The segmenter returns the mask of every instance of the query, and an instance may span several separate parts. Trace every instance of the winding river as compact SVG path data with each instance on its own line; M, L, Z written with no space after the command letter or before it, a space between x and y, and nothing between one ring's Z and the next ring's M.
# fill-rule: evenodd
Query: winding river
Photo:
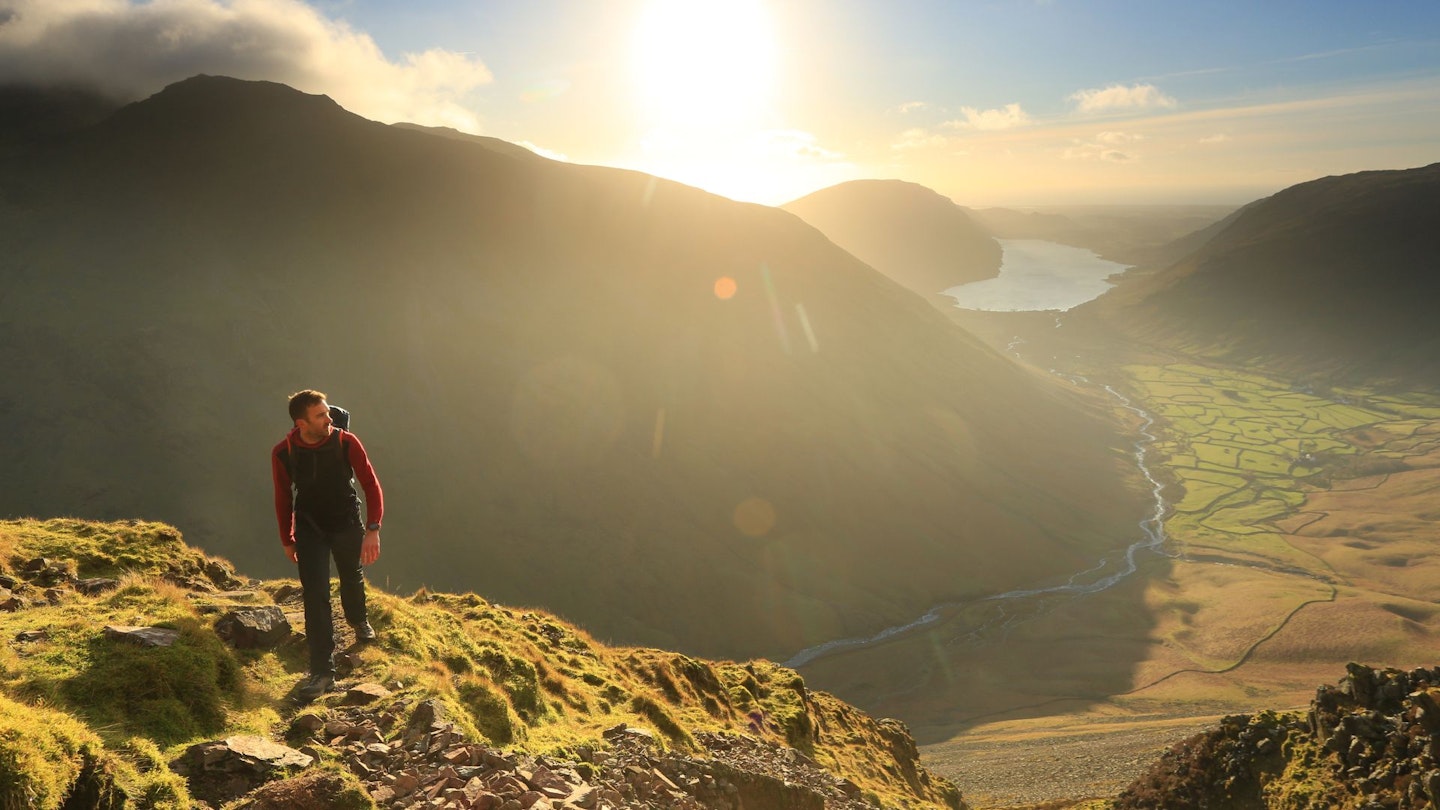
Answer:
M1138 524L1143 536L1123 549L1101 558L1094 566L1071 576L1065 583L1046 587L1014 590L966 602L951 602L934 606L913 621L884 629L873 635L830 641L799 651L783 664L795 669L826 655L870 646L917 630L963 610L984 609L984 619L967 632L951 641L978 643L1023 621L1049 609L1052 598L1072 598L1104 591L1138 571L1138 556L1145 552L1163 553L1166 540L1163 523L1168 507L1162 493L1163 487L1147 463L1147 453L1157 438L1150 430L1154 423L1153 416L1107 384L1100 386L1124 408L1134 413L1141 421L1138 438L1133 446L1133 456L1138 468L1150 486L1154 507ZM1076 385L1095 385L1083 377L1050 370ZM1017 338L1009 347L1013 354L1019 342Z

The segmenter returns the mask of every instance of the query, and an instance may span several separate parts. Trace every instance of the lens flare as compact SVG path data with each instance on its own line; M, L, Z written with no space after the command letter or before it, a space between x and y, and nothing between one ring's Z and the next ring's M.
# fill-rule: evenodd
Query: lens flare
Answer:
M738 288L736 281L732 278L728 276L722 276L715 281L714 286L714 293L716 297L722 300L728 300L734 296Z
M759 538L768 534L775 526L777 515L774 506L765 499L757 497L749 497L736 506L732 515L732 519L736 527L744 534L750 537Z

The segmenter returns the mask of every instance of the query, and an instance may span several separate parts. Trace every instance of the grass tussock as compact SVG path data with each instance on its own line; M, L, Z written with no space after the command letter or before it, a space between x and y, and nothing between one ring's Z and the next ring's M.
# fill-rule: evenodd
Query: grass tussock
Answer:
M0 650L0 712L5 715L4 772L25 774L21 782L2 786L35 798L30 806L47 807L45 796L63 797L86 774L104 774L102 782L144 807L188 807L184 782L167 765L194 743L240 733L279 736L299 709L287 698L305 670L303 643L287 642L272 650L236 651L218 639L214 621L234 607L270 604L283 583L242 582L227 563L187 547L174 529L159 523L26 520L0 523L0 573L14 581L24 608L0 615L0 636L27 639ZM604 749L604 731L621 723L650 730L669 748L695 751L700 731L740 733L796 748L889 805L942 805L959 792L917 768L913 741L897 722L876 720L826 694L810 691L798 673L770 662L710 662L660 650L610 647L548 613L498 606L475 594L417 593L402 597L371 587L370 614L381 643L358 651L358 668L346 681L384 683L411 697L442 702L462 732L497 746L564 755L582 747ZM145 647L106 635L107 625L161 627L179 633L170 647ZM47 592L30 581L41 557L58 583ZM99 576L118 580L111 587L88 596L73 585ZM325 712L324 699L304 711Z

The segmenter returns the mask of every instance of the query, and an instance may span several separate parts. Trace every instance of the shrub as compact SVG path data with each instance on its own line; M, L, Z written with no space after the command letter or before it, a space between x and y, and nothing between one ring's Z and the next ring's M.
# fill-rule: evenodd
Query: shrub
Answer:
M504 698L492 691L485 682L477 678L467 678L457 688L458 696L470 714L476 726L493 745L507 745L513 742L515 737L515 727L512 721L508 704Z
M31 808L38 810L59 810L72 795L86 800L84 806L105 809L122 807L127 797L115 784L114 770L115 758L105 750L98 737L73 717L56 711L31 707L0 695L0 807Z
M228 649L213 633L201 628L197 619L177 621L180 636L170 647L144 647L98 634L89 642L86 667L62 686L62 691L68 701L81 708L96 725L118 726L166 745L221 731L225 725L225 698L238 692L239 668Z

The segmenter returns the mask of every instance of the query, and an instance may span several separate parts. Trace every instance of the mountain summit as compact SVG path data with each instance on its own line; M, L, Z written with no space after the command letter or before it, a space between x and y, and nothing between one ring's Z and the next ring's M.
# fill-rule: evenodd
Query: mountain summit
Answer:
M823 189L781 206L825 233L832 241L889 277L933 302L941 291L966 283L997 276L1002 260L1000 244L970 217L970 213L949 199L921 185L895 180L856 180Z

